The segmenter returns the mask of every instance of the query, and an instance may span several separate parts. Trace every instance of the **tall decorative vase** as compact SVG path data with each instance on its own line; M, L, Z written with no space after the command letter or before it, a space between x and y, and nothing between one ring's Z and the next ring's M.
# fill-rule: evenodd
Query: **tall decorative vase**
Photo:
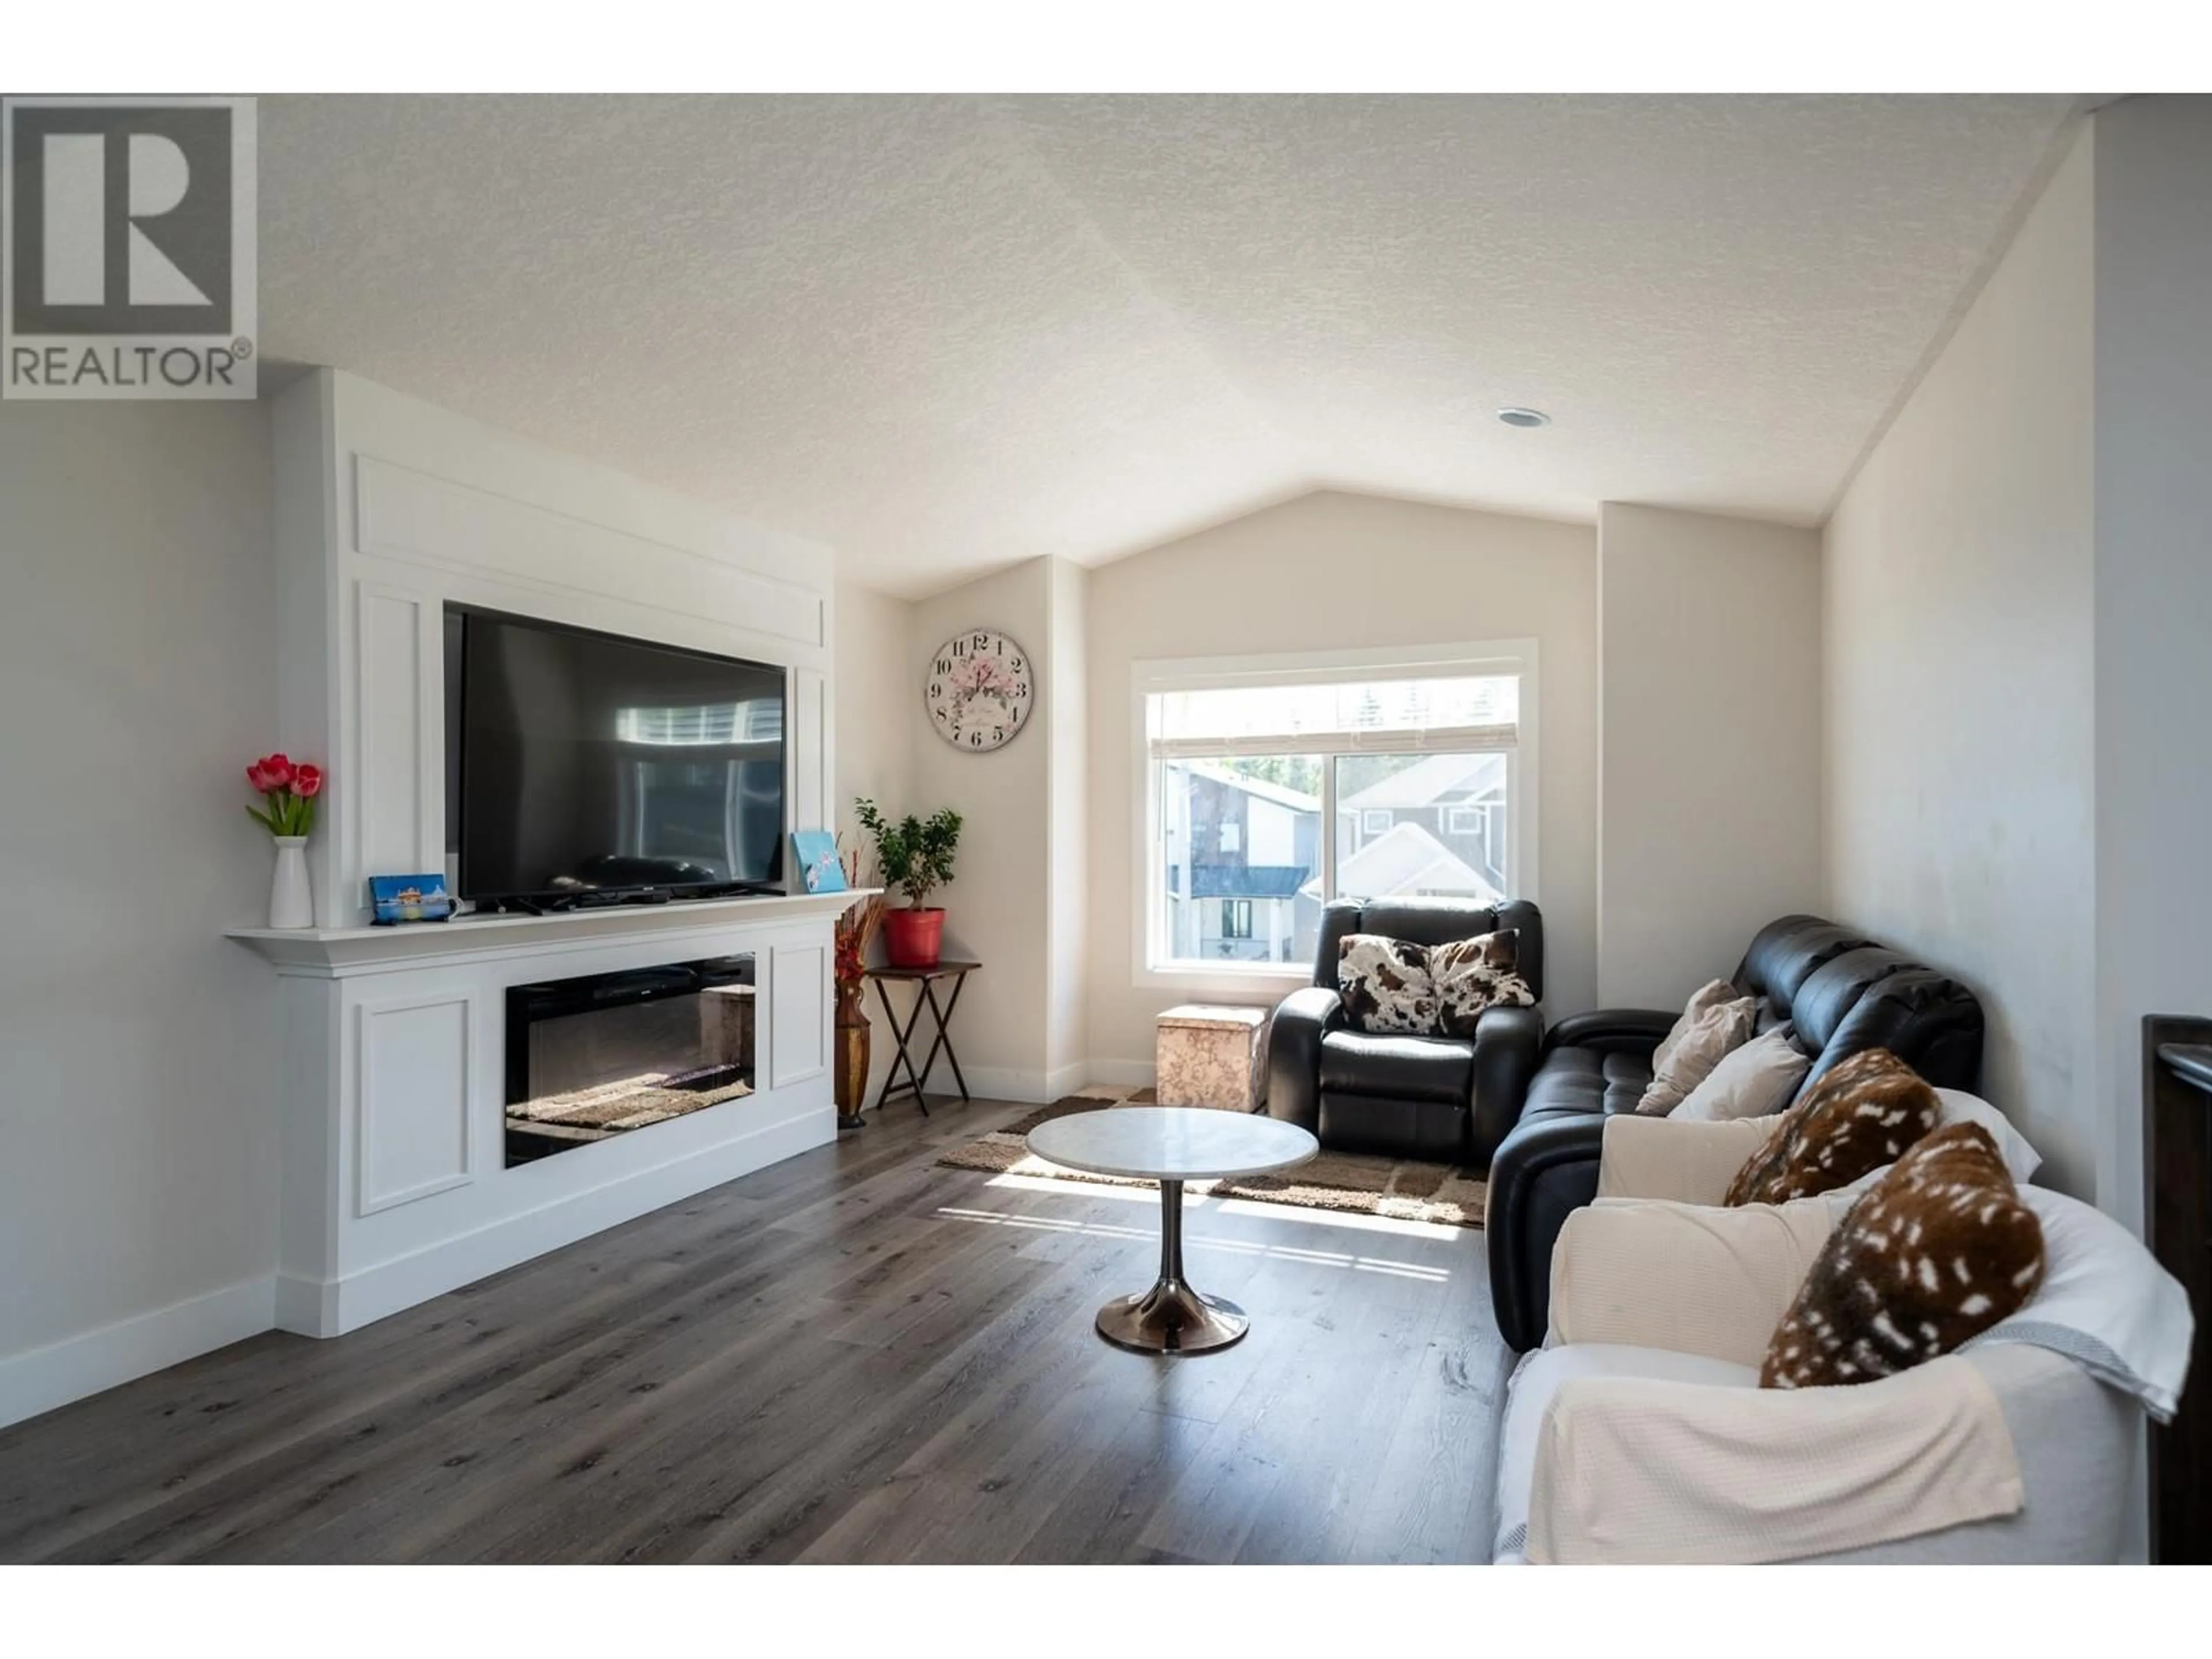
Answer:
M305 854L307 836L275 836L276 860L270 891L269 926L273 929L307 929L314 926L313 903Z
M863 1126L861 1115L869 1074L871 1054L871 1023L862 1008L863 981L838 983L834 1020L836 1032L833 1076L833 1089L840 1129L857 1129Z

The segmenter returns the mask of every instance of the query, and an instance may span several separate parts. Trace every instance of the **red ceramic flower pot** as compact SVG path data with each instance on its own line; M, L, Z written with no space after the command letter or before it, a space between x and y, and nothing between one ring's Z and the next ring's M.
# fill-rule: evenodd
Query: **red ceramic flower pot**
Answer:
M904 968L935 967L939 959L945 910L941 908L917 908L895 906L884 911L883 926L886 957L890 966Z

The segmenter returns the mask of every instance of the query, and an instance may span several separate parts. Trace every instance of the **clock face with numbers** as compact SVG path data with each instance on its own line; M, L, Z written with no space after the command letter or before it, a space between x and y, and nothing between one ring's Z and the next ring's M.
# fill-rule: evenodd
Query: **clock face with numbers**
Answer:
M1029 720L1035 708L1030 656L1014 641L999 632L979 629L959 634L945 642L933 655L925 690L926 704L933 729L957 748L971 752L992 750L1009 742Z

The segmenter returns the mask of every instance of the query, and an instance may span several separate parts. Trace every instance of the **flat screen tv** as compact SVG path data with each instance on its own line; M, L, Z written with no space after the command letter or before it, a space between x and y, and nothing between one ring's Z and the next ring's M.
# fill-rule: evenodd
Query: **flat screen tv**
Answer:
M778 667L451 604L446 607L448 848L458 855L459 895L479 901L542 901L629 893L698 894L769 885L780 876L785 837L786 672Z

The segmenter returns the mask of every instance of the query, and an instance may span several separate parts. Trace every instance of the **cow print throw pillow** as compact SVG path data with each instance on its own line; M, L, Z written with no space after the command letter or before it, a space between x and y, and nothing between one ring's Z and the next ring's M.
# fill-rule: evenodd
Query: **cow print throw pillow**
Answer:
M1537 999L1517 971L1517 930L1507 930L1430 947L1369 933L1346 935L1340 945L1339 988L1351 1024L1369 1033L1473 1037L1481 1013L1491 1006L1532 1006Z
M1352 933L1340 942L1338 969L1339 988L1350 1024L1360 1031L1380 1034L1434 1035L1438 1028L1438 1006L1425 946L1373 934Z
M1837 1190L1894 1161L1940 1123L1942 1106L1934 1091L1909 1066L1887 1049L1869 1049L1840 1062L1811 1085L1796 1103L1781 1115L1775 1134L1737 1172L1724 1199L1727 1205L1776 1204Z
M1534 1006L1537 998L1517 970L1519 930L1509 929L1427 948L1427 960L1439 1008L1439 1032L1447 1036L1473 1038L1483 1012L1496 1006Z
M2042 1283L2045 1265L2045 1243L2036 1213L2022 1202L1993 1139L1979 1124L1962 1121L1922 1139L1860 1197L1829 1239L1769 1342L1759 1377L1762 1388L1790 1389L1851 1384L1880 1379L1948 1353L2022 1307Z

